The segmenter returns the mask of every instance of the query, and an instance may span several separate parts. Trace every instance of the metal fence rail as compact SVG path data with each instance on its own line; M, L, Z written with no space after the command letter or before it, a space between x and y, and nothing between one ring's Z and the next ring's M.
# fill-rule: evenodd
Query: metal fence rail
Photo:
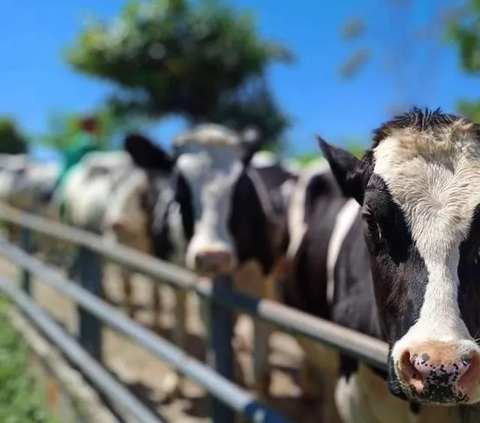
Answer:
M131 393L95 360L68 334L51 318L49 314L45 311L27 295L11 282L5 279L0 277L0 290L7 294L15 303L41 330L46 335L55 343L57 347L70 360L81 369L112 402L115 408L130 417L134 417L138 421L142 423L160 423L164 422L144 405Z
M251 315L261 318L281 327L285 331L298 335L302 335L335 348L342 352L360 359L381 370L386 370L388 349L387 344L372 337L360 333L269 300L260 300L241 293L230 291L213 292L211 285L206 279L186 270L123 246L114 246L104 241L101 237L26 213L4 205L0 205L0 218L37 232L83 246L119 264L132 268L141 273L180 289L186 289L197 293L201 296L233 308L240 309Z
M26 293L30 293L30 277L34 274L75 301L79 311L79 343L94 357L101 361L102 334L101 327L104 323L129 336L156 356L170 364L183 374L205 388L212 396L212 419L214 423L234 422L234 410L256 422L287 422L259 402L232 382L234 353L231 342L233 334L233 310L239 310L278 326L283 331L306 337L334 348L380 369L385 370L387 366L387 345L381 341L333 323L290 308L273 301L254 298L233 290L231 278L213 281L200 277L194 273L129 248L108 242L99 236L55 222L0 204L0 219L23 228L22 244L26 252L7 242L0 242L0 253L22 267L22 286ZM178 290L192 291L209 301L211 321L208 332L209 368L187 355L182 350L163 340L130 320L103 301L102 275L101 256L152 278L152 283L166 283ZM32 231L79 246L80 287L66 280L29 255L31 245Z
M114 308L82 288L59 275L39 261L9 242L0 241L0 254L34 274L44 282L61 292L104 323L136 342L155 356L171 365L204 388L211 394L235 411L242 414L252 421L260 423L287 423L287 421L268 408L260 404L254 397L221 376L197 360L138 324L132 321ZM153 420L144 420L149 422Z

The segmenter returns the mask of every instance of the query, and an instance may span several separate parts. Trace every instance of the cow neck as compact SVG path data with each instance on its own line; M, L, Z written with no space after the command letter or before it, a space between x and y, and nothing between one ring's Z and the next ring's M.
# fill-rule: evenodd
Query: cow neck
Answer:
M358 215L360 207L356 200L352 198L347 201L342 207L336 217L333 230L330 238L327 255L327 302L330 308L333 306L335 291L335 267L345 239L352 227Z
M275 213L273 204L271 198L268 193L268 190L257 169L251 167L246 170L246 173L249 177L257 193L262 209L267 217L267 220L271 222L276 226L280 226L283 225L282 217Z

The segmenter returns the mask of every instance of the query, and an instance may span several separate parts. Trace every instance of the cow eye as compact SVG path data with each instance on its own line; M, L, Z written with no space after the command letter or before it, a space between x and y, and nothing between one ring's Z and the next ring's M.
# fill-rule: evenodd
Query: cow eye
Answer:
M362 215L367 225L367 233L369 237L375 242L380 242L383 238L382 231L380 226L374 216L370 208L367 207L366 206L362 212Z
M382 232L380 227L378 223L373 221L367 221L368 231L369 234L372 239L376 242L380 242L382 239Z

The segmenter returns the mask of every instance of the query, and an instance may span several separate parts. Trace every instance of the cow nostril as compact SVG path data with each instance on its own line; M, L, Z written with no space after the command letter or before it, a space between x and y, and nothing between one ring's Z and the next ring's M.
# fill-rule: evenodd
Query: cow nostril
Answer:
M125 222L115 221L117 222L113 222L111 225L112 230L118 233L120 232L124 232L126 228L126 225L123 223Z
M414 387L418 394L422 394L424 387L424 375L419 370L415 364L415 356L413 357L411 356L410 351L406 350L401 354L399 366L401 371L401 375L404 381L409 385Z
M461 365L459 366L457 371L458 373L457 386L459 391L463 393L467 393L472 391L479 382L480 374L480 357L478 353L472 353L462 359Z
M230 253L221 251L217 252L212 252L200 253L195 256L195 265L198 270L209 271L229 271L232 263L232 257Z

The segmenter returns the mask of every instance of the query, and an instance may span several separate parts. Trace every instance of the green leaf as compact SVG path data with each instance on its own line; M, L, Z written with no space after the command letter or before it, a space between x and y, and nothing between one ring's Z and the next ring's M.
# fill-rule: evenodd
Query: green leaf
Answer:
M14 119L7 116L0 116L0 153L15 154L22 154L28 152L28 141L26 137L19 128L17 124Z

